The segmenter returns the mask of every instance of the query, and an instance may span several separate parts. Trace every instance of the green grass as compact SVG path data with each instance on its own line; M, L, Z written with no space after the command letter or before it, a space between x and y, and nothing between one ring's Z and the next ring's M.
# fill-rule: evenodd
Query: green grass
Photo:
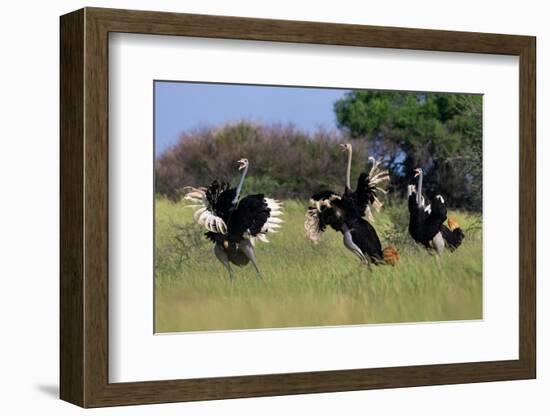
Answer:
M408 214L405 205L385 206L374 223L384 246L391 244L397 246L401 259L397 266L362 267L357 258L342 245L342 235L331 230L325 232L320 243L316 245L305 239L303 229L305 206L297 201L285 201L284 227L280 233L272 235L269 244L258 242L256 246L257 259L265 281L257 281L252 265L234 269L238 278L231 284L224 268L213 255L212 244L203 237L204 230L192 221L192 208L157 197L156 204L156 260L155 320L156 332L167 332L339 325L480 319L482 315L482 240L480 215L450 212L449 216L458 220L467 236L460 248L455 253L446 253L438 259L412 242L407 231Z

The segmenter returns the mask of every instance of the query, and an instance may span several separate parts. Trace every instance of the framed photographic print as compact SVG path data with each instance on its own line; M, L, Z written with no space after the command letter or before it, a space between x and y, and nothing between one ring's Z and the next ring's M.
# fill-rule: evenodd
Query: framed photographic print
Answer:
M61 399L86 407L311 393L535 378L536 372L535 295L535 183L535 37L137 11L85 8L61 17Z

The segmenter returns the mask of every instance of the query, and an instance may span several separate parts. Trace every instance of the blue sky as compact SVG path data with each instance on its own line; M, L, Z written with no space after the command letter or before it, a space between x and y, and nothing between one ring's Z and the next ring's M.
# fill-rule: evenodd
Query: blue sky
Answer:
M293 124L304 131L313 132L321 127L331 129L336 128L336 120L333 110L333 103L349 90L318 88L278 87L264 86L197 83L155 81L155 140L157 155L161 154L165 149L176 142L181 134L190 129L216 125L243 120L247 120L269 124L272 123Z

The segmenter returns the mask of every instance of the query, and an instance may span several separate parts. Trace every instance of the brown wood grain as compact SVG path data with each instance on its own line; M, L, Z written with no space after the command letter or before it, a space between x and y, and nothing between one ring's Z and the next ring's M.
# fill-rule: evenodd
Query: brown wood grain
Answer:
M84 101L84 80L83 76L84 62L84 12L80 10L61 19L60 26L60 191L60 398L79 405L84 405L83 379L85 372L83 357L84 339L84 319L83 260L84 250L83 205L84 189L83 182L84 162L83 153L84 119L83 109Z
M520 157L520 190L519 208L520 218L520 258L519 268L520 286L519 290L520 320L519 334L520 340L519 350L520 359L529 370L532 377L536 378L536 41L534 37L523 50L520 55L520 101L519 105L520 123L519 135L520 139L519 149Z
M61 345L61 398L77 405L90 407L279 395L298 394L534 378L536 374L535 289L536 242L535 95L535 38L524 36L351 25L106 9L86 8L61 17L61 156L61 247L60 331ZM520 323L519 360L298 373L127 383L108 383L108 110L108 32L116 32L335 45L514 55L520 57L520 197Z

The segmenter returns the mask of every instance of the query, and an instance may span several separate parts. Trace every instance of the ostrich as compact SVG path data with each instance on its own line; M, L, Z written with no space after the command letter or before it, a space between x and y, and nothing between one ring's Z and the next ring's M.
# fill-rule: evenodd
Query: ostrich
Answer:
M262 194L250 195L240 199L241 190L249 167L248 159L240 159L237 163L242 174L237 188L231 188L228 183L214 180L208 188L197 188L189 187L185 199L196 203L192 207L198 208L194 214L194 219L207 230L206 237L214 243L214 255L226 267L231 281L235 278L234 274L230 263L242 267L251 262L255 269L258 279L262 279L262 275L257 264L254 249L255 239L268 243L267 234L275 232L283 221L279 218L282 213L282 206L279 201L266 197Z
M357 256L363 265L377 264L388 264L395 265L399 257L395 248L389 246L383 250L377 234L374 228L364 217L373 220L371 206L378 211L382 205L377 196L378 192L387 193L379 184L390 179L387 171L380 170L380 162L371 157L368 159L374 163L368 175L365 171L359 175L356 189L352 191L350 182L352 153L352 144L341 144L343 151L348 153L348 162L346 174L346 182L343 195L327 190L316 193L311 197L304 225L306 236L316 244L320 239L321 234L329 224L334 230L342 233L344 246Z
M446 246L452 251L459 247L464 237L464 234L457 222L452 219L448 219L448 228L444 223L447 218L447 210L445 200L441 195L437 195L430 205L425 205L425 200L422 194L423 172L421 168L414 169L415 177L418 177L417 188L413 185L409 185L408 190L408 204L410 216L409 228L409 232L413 239L427 248L435 250L437 254L441 254Z

